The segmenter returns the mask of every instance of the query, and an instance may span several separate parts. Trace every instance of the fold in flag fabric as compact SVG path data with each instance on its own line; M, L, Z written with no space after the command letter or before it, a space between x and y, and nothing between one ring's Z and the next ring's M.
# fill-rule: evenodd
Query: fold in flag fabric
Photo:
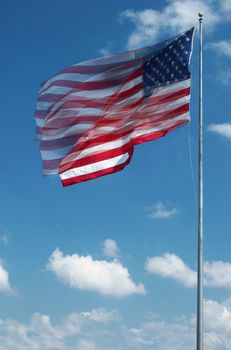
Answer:
M59 174L63 185L66 186L116 172L122 169L130 162L135 145L161 137L189 121L190 79L189 63L191 57L194 28L191 29L171 39L156 45L106 57L99 58L74 65L63 70L42 84L37 100L35 115L37 128L37 135L39 140L44 172L47 175Z

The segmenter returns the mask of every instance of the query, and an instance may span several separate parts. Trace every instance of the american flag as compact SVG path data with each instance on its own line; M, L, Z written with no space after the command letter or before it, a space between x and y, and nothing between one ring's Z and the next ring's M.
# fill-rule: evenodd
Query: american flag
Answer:
M183 125L189 121L190 79L189 65L192 49L194 27L180 35L156 45L111 56L99 58L74 65L65 69L42 84L37 100L35 115L37 128L37 135L39 140L44 172L46 175L60 174L62 184L66 186L116 172L122 169L130 162L135 145L161 137L178 127Z

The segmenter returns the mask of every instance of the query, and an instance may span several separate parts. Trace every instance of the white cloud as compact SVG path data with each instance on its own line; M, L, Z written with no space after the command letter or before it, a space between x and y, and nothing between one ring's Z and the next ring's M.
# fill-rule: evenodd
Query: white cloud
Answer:
M190 269L178 256L174 254L167 253L162 256L150 257L146 260L145 268L150 274L154 274L166 278L171 278L181 282L184 286L189 287L194 287L196 284L196 272Z
M225 14L226 13L228 16L231 12L231 1L229 0L220 0L220 3L222 8Z
M93 314L101 313L102 309L91 311L69 314L62 320L55 324L50 316L37 313L33 314L28 324L9 319L0 319L0 349L9 350L70 350L74 349L79 350L119 350L123 349L132 350L148 350L152 349L159 350L182 350L195 348L196 328L196 319L195 315L184 316L180 315L171 321L161 321L158 316L152 317L146 317L144 322L138 317L132 322L133 326L129 326L121 317L115 321L104 318L105 322L98 321L98 319L92 318ZM230 302L219 303L213 300L204 300L204 341L206 350L231 350L231 307ZM104 313L109 315L115 312L104 309Z
M208 131L213 132L225 137L226 138L231 140L231 123L223 123L221 124L212 124L207 127Z
M107 323L107 322L119 320L119 318L120 318L118 313L116 310L108 311L104 308L96 308L98 309L94 309L89 312L82 312L80 315L96 322L103 323Z
M186 287L195 287L197 283L197 275L196 271L187 266L181 258L174 254L167 253L162 256L151 257L147 258L145 265L145 269L151 274L155 274L164 278L171 278L181 283ZM205 261L204 266L204 284L209 287L224 288L231 289L231 263L226 262L218 261L211 262Z
M99 49L99 52L100 56L109 56L110 55L110 51L109 48L103 48Z
M229 40L221 40L223 41L215 42L209 45L209 49L210 48L217 52L216 53L220 55L224 55L228 57L229 58L231 58L231 41Z
M173 0L169 1L169 5L164 8L163 13L163 17L170 21L169 25L169 29L176 31L182 31L188 28L188 27L196 25L198 22L198 13L200 12L204 13L204 19L206 22L206 26L205 30L210 30L221 20L220 16L213 6L210 0L205 1L197 0Z
M231 310L230 306L226 306L225 304L220 304L217 302L212 300L208 300L206 301L205 302L205 309L206 325L209 330L214 332L218 331L222 331L222 333L226 333L227 335L231 335ZM231 341L230 344L231 346Z
M155 40L159 33L159 28L161 24L161 17L157 10L147 9L146 10L140 11L135 12L134 10L128 10L124 11L121 15L122 18L130 20L135 26L135 30L130 34L128 39L127 46L130 49L136 48L142 46L148 45L152 39L155 43Z
M83 339L79 340L81 341L78 341L76 350L95 350L97 349L95 343L92 341L87 340Z
M64 256L62 252L57 248L50 257L47 266L47 270L51 271L56 275L59 280L73 288L84 290L94 291L104 295L119 297L122 297L134 294L146 294L143 283L135 284L132 280L126 267L123 267L120 262L116 261L109 262L104 260L95 260L90 256L79 256L78 254L68 255Z
M111 52L112 42L109 41L105 47L98 50L99 54L102 56L110 56L111 54Z
M160 321L156 319L148 321L140 325L139 328L127 329L129 343L130 345L129 349L150 349L154 348L157 350L176 350L195 349L196 330L196 318L194 315L190 317L179 317L171 322ZM212 300L208 300L204 302L204 347L208 350L231 350L231 340L230 336L231 328L231 308Z
M95 350L100 348L96 347L97 338L105 336L105 331L108 326L117 319L118 312L114 310L110 311L102 308L87 312L77 313L73 313L64 318L60 324L54 324L49 316L45 314L36 313L32 315L31 320L29 324L23 324L14 320L7 319L7 320L0 319L0 350L11 350L66 350L76 349L87 350ZM96 330L98 326L100 330Z
M7 234L3 233L4 234L0 235L0 240L4 245L8 245L9 243L9 238Z
M170 322L161 321L157 319L150 320L142 324L136 329L132 328L126 330L127 334L128 349L141 349L170 350L180 350L191 349L195 348L195 329L190 319L182 318L181 319Z
M159 201L152 207L146 208L149 213L148 215L150 218L159 219L171 218L171 217L176 215L177 213L178 215L178 210L170 204L165 204L161 201Z
M118 257L119 251L119 249L115 240L109 239L105 239L103 243L103 252L105 256L112 257Z
M208 44L207 47L208 49L212 49L216 54L220 56L224 56L228 58L229 59L231 59L231 41L229 40L222 40L220 41ZM231 81L231 69L229 68L223 68L218 71L217 77L219 81L225 85L229 85ZM230 11L230 20L231 18L231 9ZM231 0L230 3L231 5Z
M195 26L198 20L197 17L198 12L202 11L205 15L206 25L205 30L211 30L222 20L222 7L214 1L214 5L210 0L205 1L195 0L177 0L173 1L168 1L165 7L160 11L153 9L146 9L139 11L128 9L120 14L122 19L130 20L134 25L134 31L128 36L127 47L131 49L153 44L163 35L175 34L186 30L191 26Z
M206 284L207 286L222 287L226 288L231 289L231 263L224 262L220 261L216 261L212 262L205 262L204 265L204 271Z
M3 264L0 259L0 292L12 293L13 291L10 285L9 279L9 275L7 271L4 267Z
M221 70L219 73L218 77L221 82L225 85L229 85L231 81L231 69L224 69L226 70Z

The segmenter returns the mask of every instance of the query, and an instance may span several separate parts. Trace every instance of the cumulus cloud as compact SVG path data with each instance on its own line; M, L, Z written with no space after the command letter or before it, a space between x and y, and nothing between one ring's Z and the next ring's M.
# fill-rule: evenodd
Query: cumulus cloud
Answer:
M127 341L129 345L128 348L131 349L137 349L173 350L171 349L178 350L191 349L195 348L195 327L192 323L190 318L182 318L171 322L161 321L157 319L149 320L144 323L140 324L138 328L131 328L126 330L127 334Z
M9 274L6 269L5 269L1 260L0 261L0 292L10 293L14 292L13 291L10 285L9 278Z
M158 201L154 206L146 208L147 211L149 212L148 217L156 219L161 219L170 218L178 214L178 210L169 203L165 204L161 201Z
M103 252L105 256L112 257L118 257L119 251L119 249L115 240L109 239L105 239L103 243Z
M29 323L21 323L16 320L6 319L0 319L0 340L1 348L5 350L69 350L73 349L80 350L119 350L123 349L132 350L147 350L155 348L155 350L182 350L195 348L196 320L195 315L184 316L180 315L171 321L161 321L158 316L152 317L145 317L145 323L139 318L133 321L133 326L131 327L120 317L115 319L106 316L118 313L114 310L96 309L91 311L70 314L57 323L53 322L51 317L45 314L37 313L33 314ZM204 300L204 336L205 348L208 350L230 350L231 346L231 311L230 302L219 303L213 300ZM92 315L100 314L105 312L104 323L101 317L92 317Z
M118 319L118 312L114 310L107 310L103 308L99 308L91 311L79 313L73 313L64 318L60 324L54 324L51 319L51 317L45 314L36 313L32 315L31 320L29 324L23 324L16 321L8 319L6 320L0 319L0 348L6 350L51 350L69 349L94 350L98 349L95 343L97 340L96 332L97 326L102 330L97 333L102 339L107 326ZM93 338L95 335L95 342Z
M230 306L225 305L225 303L221 304L215 301L211 300L207 300L204 304L205 304L205 313L207 329L214 332L218 331L222 331L223 333L230 334L231 330L231 310Z
M196 276L197 278L196 272L190 269L184 262L181 258L174 254L167 253L162 256L151 257L147 259L145 264L145 268L150 274L154 274L166 278L171 278L181 282L184 286L189 287L194 287L196 284Z
M231 263L219 261L215 261L213 262L205 262L204 265L204 273L205 275L206 285L211 286L218 287L222 287L226 288L231 289Z
M127 269L120 262L116 261L95 260L90 256L79 256L78 254L68 255L64 256L62 252L57 248L50 257L47 266L47 270L53 272L59 280L71 287L82 290L95 291L103 295L122 297L134 294L145 294L145 288L142 283L136 284L132 280Z
M167 253L162 256L150 257L146 259L145 267L146 271L152 274L165 278L170 278L175 280L179 282L186 287L195 287L197 283L197 275L196 271L187 266L187 265L181 258L174 254ZM231 263L221 261L217 261L211 262L206 261L204 264L204 284L209 287L220 287L224 288L231 289Z
M212 124L208 126L207 130L211 132L216 133L230 140L231 140L231 123L223 123L221 124Z
M176 0L174 1L167 1L165 6L162 10L146 9L139 11L135 11L131 9L127 9L126 11L122 12L120 16L122 20L128 20L134 25L134 29L128 38L127 45L128 49L131 49L155 43L162 36L170 33L175 34L185 30L191 26L195 26L197 22L197 14L201 11L205 13L206 17L206 26L205 30L211 30L220 22L223 16L224 21L224 10L221 5L209 0L205 1L195 0Z
M195 348L196 320L195 314L190 317L178 317L172 322L162 322L157 319L147 321L136 328L131 328L127 330L129 343L130 345L129 349L147 349L154 348L158 350L166 349L164 350L182 350ZM209 350L230 350L231 346L231 340L230 336L231 328L231 309L230 307L212 300L206 300L204 303L204 338L205 348Z

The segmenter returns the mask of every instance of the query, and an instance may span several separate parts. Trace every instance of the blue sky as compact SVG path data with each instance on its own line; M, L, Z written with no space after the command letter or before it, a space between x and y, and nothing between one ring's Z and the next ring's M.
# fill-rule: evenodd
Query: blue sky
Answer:
M204 233L205 273L205 341L207 350L231 350L231 288L230 227L231 187L230 178L231 126L230 122L231 46L231 1L196 0L172 1L73 1L49 0L12 2L1 2L0 20L1 34L1 111L2 117L0 183L0 350L64 349L69 350L140 350L194 349L195 340L195 324L196 294L195 281L197 238L197 216L191 167L192 160L195 185L197 186L198 72L198 32L195 38L192 65L191 123L161 139L137 146L131 164L121 172L69 187L63 188L58 178L43 178L38 142L34 141L35 131L34 111L36 98L40 83L67 66L89 59L155 43L196 25L198 11L204 11L204 123L205 181L204 185L205 223Z

